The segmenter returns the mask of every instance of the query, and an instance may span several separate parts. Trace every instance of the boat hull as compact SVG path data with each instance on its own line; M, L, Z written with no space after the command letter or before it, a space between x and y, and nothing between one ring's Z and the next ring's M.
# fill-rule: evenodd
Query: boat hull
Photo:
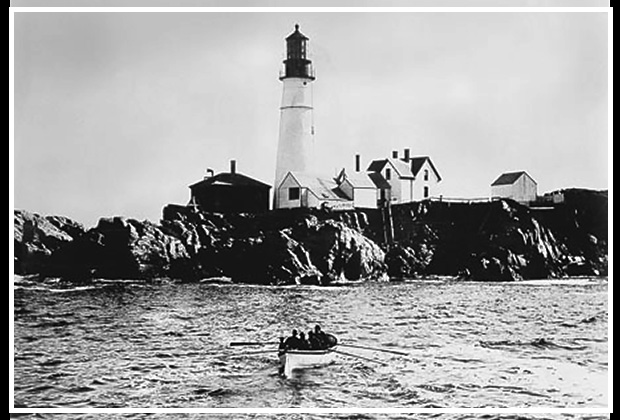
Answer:
M334 361L336 353L336 346L325 350L289 350L283 353L279 354L281 372L287 377L292 376L293 370L320 367L328 365Z

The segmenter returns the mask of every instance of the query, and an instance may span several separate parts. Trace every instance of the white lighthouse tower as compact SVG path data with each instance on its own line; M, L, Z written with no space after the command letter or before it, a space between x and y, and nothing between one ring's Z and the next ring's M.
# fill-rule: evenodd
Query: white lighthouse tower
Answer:
M308 172L312 170L312 160L314 141L312 83L315 79L312 63L307 57L307 46L308 38L299 31L299 25L295 25L295 31L286 38L287 51L283 69L280 74L280 79L283 83L283 91L280 112L280 124L274 190L276 195L274 203L278 204L278 187L288 172Z

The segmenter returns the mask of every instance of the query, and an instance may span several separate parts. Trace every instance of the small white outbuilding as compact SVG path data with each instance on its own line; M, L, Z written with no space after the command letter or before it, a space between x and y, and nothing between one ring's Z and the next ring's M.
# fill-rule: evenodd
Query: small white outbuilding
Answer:
M516 172L509 172L501 174L491 185L491 198L509 198L521 203L529 203L536 200L537 196L537 183L526 171L518 171Z
M356 208L377 208L378 192L377 187L370 177L365 173L359 173L357 172L352 175L347 174L346 170L343 168L335 180L340 190L348 199L353 201L353 206Z
M277 191L275 207L280 209L285 208L296 208L300 207L311 208L325 208L335 210L353 209L353 201L348 198L340 189L335 180L301 172L288 172L278 187Z

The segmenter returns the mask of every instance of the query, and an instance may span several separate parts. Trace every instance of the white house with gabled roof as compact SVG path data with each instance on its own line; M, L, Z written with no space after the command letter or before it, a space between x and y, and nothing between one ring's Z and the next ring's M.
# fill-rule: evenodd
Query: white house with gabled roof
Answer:
M421 200L438 196L439 192L438 185L442 179L430 157L426 156L411 157L409 153L409 149L405 149L404 157L398 159L398 153L394 151L391 158L373 160L367 168L368 172L376 174L375 176L382 178L390 185L389 202L392 204L398 204Z
M368 172L373 172L378 174L390 184L391 188L391 204L396 204L413 201L414 193L414 183L415 177L412 173L408 164L400 160L391 158L383 159L373 160L367 168Z
M415 177L414 186L414 200L419 200L439 196L439 184L442 179L433 162L428 156L419 156L410 158L409 162L412 173Z

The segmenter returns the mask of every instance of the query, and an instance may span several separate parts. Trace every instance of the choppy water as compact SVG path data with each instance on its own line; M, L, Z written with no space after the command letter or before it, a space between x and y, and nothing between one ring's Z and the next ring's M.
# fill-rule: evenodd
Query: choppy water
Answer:
M457 283L446 281L417 281L344 287L274 287L98 281L89 286L75 287L50 280L43 284L16 277L14 296L14 402L17 407L368 407L608 407L608 351L607 280L538 281L515 283ZM388 363L384 365L342 355L331 367L302 371L290 380L279 376L275 352L252 354L261 348L231 348L226 345L234 340L273 340L295 328L308 329L317 322L339 337L340 341L407 352L407 357L350 348L345 351Z
M292 414L270 413L241 413L227 414L179 413L170 414L154 413L133 413L105 414L99 413L77 414L54 414L44 413L11 415L11 418L18 418L22 420L39 420L43 419L66 420L114 420L118 419L145 420L176 420L183 419L191 420L198 419L221 420L413 420L545 420L609 420L611 415L599 414L574 414L570 413L540 414L450 414L440 413L436 414L420 413L370 413L366 412L334 413L322 413L305 412Z
M303 413L284 414L276 413L241 413L227 414L177 413L172 414L152 413L130 413L108 414L97 413L79 414L54 414L44 413L11 415L11 418L26 420L52 419L57 420L113 420L120 419L143 420L177 420L181 419L188 420L200 419L219 420L609 420L611 415L599 414L574 414L570 413L552 414L477 414L413 413L370 413L366 412L334 413L319 413L305 412Z

